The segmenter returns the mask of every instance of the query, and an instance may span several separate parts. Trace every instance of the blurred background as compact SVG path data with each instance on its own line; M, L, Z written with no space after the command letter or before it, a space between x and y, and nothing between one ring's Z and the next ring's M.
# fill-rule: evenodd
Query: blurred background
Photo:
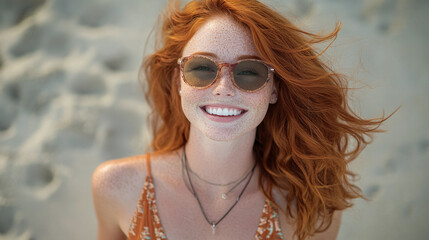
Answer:
M153 42L145 43L167 1L143 0L0 0L0 240L13 240L96 239L96 220L92 204L91 187L91 174L97 166L106 160L143 153L149 137L145 122L148 111L136 76L143 56L152 52ZM413 240L429 238L429 173L429 83L429 0L267 0L262 1L278 11L302 28L317 33L331 31L340 20L343 26L337 39L324 57L336 70L351 76L350 86L355 87L350 96L353 108L364 117L372 118L393 112L398 106L402 107L383 127L387 132L376 135L374 141L349 168L361 175L357 183L372 201L357 200L354 207L345 211L338 239L342 240L367 239Z

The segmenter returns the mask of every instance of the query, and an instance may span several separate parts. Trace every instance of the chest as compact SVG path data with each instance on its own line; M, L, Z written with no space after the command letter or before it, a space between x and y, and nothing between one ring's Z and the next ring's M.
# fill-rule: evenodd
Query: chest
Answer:
M157 209L157 215L159 218L164 232L169 240L181 239L254 239L257 230L260 225L261 218L265 205L265 198L262 193L255 191L251 193L244 194L242 197L232 209L231 208L235 201L231 198L230 201L210 201L210 199L201 199L201 207L193 195L185 188L173 188L163 187L162 184L158 184L155 192L155 205ZM131 220L135 212L137 200L140 196L134 196L135 200L128 203L122 216L119 221L122 231L127 235ZM287 239L292 239L290 235L293 233L292 226L283 220L279 224ZM206 219L201 209L202 207L207 218L210 222L217 222L214 236L212 227ZM141 193L141 189L136 189L137 192ZM280 214L279 220L285 215ZM223 218L220 222L217 221Z
M231 197L230 199L218 201L211 199L200 197L200 204L190 192L186 189L181 189L179 194L175 194L165 189L160 188L156 193L156 197L158 212L164 230L169 240L184 239L252 239L255 235L263 210L265 199L262 194L244 194L238 202ZM213 234L213 226L208 223L217 223L214 229L215 234Z

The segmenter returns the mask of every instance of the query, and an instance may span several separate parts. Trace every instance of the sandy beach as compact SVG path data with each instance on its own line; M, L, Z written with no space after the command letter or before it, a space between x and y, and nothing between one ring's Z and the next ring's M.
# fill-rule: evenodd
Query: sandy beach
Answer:
M104 161L143 153L150 137L145 121L148 111L138 79L138 71L143 55L151 53L154 42L145 43L159 15L166 5L166 1L60 0L0 0L0 240L19 240L96 239L97 224L92 204L91 187L91 175L95 168ZM275 8L299 26L317 33L331 31L339 20L343 26L336 41L323 57L338 71L351 77L350 86L358 89L350 91L351 107L367 119L389 114L401 105L400 110L382 126L387 132L377 134L374 140L349 167L361 176L357 183L371 201L356 200L354 207L345 211L338 240L404 240L421 240L429 238L429 186L429 94L429 0L363 0L359 1L309 0L269 0L261 1Z

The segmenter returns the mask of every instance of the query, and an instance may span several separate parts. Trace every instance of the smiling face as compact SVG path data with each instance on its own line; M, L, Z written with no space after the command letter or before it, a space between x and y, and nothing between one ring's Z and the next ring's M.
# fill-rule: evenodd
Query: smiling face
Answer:
M203 134L210 139L220 141L234 140L238 137L245 135L254 136L256 132L256 127L261 123L264 118L270 103L274 103L276 98L276 91L271 78L263 88L253 92L248 92L242 91L235 87L230 76L228 67L222 67L219 78L213 85L208 88L202 89L196 89L184 82L181 74L180 78L181 100L183 112L191 124L191 130L199 134ZM254 44L249 30L241 26L231 18L226 16L217 16L210 19L204 24L199 29L186 45L183 51L182 57L193 55L202 55L207 56L218 62L227 63L235 63L239 60L245 58L259 58L259 55Z

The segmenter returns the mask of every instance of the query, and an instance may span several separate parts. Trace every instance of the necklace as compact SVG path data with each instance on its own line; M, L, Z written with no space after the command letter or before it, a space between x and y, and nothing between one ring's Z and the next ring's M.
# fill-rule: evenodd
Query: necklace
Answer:
M252 171L249 171L245 176L244 178L243 178L238 182L229 190L226 192L221 194L221 198L224 200L228 199L228 197L227 197L230 192L231 192L246 179L249 175L250 173L251 175Z
M193 194L197 201L205 219L210 226L211 224L212 230L212 234L215 235L215 231L216 225L218 225L229 213L235 206L237 204L248 185L249 184L254 172L255 166L256 168L256 162L251 171L251 172L250 176L241 192L234 203L222 217L217 221L209 221L206 215L198 196L194 188L190 177L189 172L187 165L186 149L184 146L184 149L182 157L182 162L183 164L183 159L184 157L185 164L185 168L188 178L191 188L191 193Z
M237 185L243 181L250 173L252 169L252 166L250 166L248 170L241 176L237 179L227 183L214 183L205 179L201 177L195 172L193 171L189 165L187 166L189 171L189 172L196 176L196 177L202 181L203 181L211 185L218 186L228 186L233 184L238 183Z
M221 198L224 200L227 200L228 198L228 194L231 192L239 185L251 174L252 168L252 166L247 173L247 174L242 177L233 187L226 192L221 194ZM179 153L177 152L178 157L181 159L182 165L182 177L184 182L186 182L185 178L185 174L184 172L185 170L184 168L185 164L187 168L192 174L189 164L184 162L183 157L180 157ZM187 184L185 184L189 191L192 193L192 191L190 188ZM196 175L197 177L199 176L197 175Z

